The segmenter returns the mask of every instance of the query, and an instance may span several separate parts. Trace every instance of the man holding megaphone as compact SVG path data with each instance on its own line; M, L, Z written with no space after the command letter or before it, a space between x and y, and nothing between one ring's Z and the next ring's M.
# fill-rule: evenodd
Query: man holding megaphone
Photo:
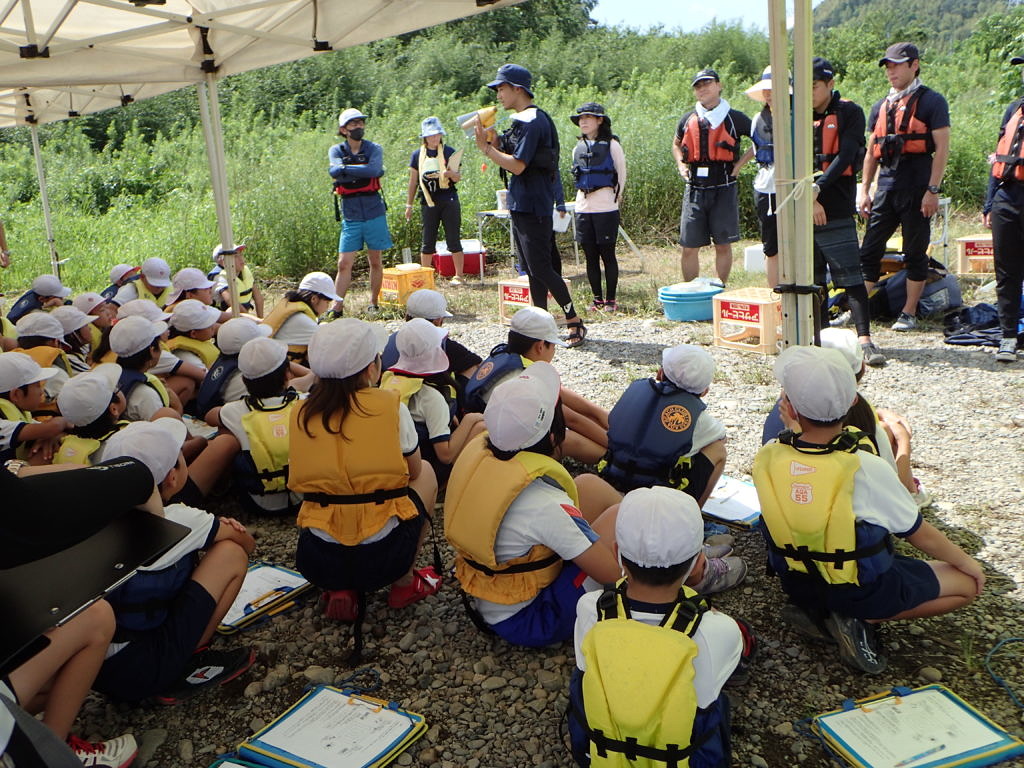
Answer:
M534 305L545 309L548 291L553 296L564 313L569 331L568 346L575 347L583 343L588 331L576 311L569 291L555 267L552 256L553 214L556 197L561 198L558 170L559 146L557 131L551 117L533 104L532 75L524 67L514 64L503 64L488 87L494 89L501 106L513 112L511 127L500 135L476 121L475 138L478 148L512 177L508 181L508 203L516 248L529 279L531 297Z

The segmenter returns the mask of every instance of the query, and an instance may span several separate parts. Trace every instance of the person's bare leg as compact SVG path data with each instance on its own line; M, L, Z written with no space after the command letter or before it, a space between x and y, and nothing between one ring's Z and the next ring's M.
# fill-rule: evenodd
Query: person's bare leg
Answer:
M461 280L464 275L464 251L458 251L456 252L452 252L452 256L455 273L455 276Z
M613 549L613 546L616 540L615 531L615 526L620 503L615 503L602 512L595 520L591 522L591 527L600 537L601 542L605 544L609 549Z
M431 267L433 260L433 254L420 253L420 259L422 267Z
M207 445L207 440L202 437L190 437L186 438L181 450L187 464L193 462L205 449Z
M239 592L248 566L248 556L243 548L235 541L222 540L215 543L206 551L190 578L201 585L215 600L216 605L210 620L197 646L202 647L208 643Z
M765 257L766 276L768 287L774 289L779 283L779 271L780 255L776 254L775 256Z
M10 673L11 684L20 701L25 702L27 709L45 687L50 688L44 702L39 702L39 708L46 711L42 720L61 740L65 740L101 666L115 628L114 614L110 605L101 599L66 624L45 634L51 642L46 648Z
M208 495L216 483L228 470L235 456L240 451L240 442L231 434L220 434L210 441L202 452L188 467L189 476L204 496Z
M594 523L603 512L613 505L617 505L621 500L623 495L603 479L596 474L588 473L573 478L578 489L580 510L587 522Z
M906 280L906 297L902 312L912 317L916 316L919 301L923 292L925 281L913 280Z
M370 274L370 287L371 305L376 307L379 303L379 295L381 291L383 276L383 269L380 250L367 250L367 254Z
M732 246L729 242L722 244L715 244L715 264L717 277L723 284L727 283L731 270L733 262L733 255Z
M938 597L883 620L885 621L931 617L951 612L970 604L977 595L977 584L973 578L947 563L938 561L931 561L927 564L933 569L939 581L940 593Z
M693 248L681 247L681 269L684 282L695 279L699 274L700 269L699 260L699 248Z
M421 500L429 518L433 522L433 512L436 501L438 487L436 475L431 465L423 460L420 472L416 478L410 481L409 486ZM401 587L407 586L412 582L415 565L415 557L407 573L393 583L393 586ZM421 549L432 526L425 523L421 529L417 549L417 554Z
M584 436L567 429L565 439L557 451L555 458L569 457L586 464L596 464L602 459L606 452L606 448Z
M357 252L338 252L337 272L335 282L335 291L337 295L344 299L350 286L352 278L352 269L354 261ZM334 302L333 310L340 311L343 309L343 302Z
M608 443L607 428L603 427L594 420L563 404L562 408L567 428L575 432L602 447L607 449Z
M195 379L180 375L172 375L163 380L168 393L169 407L173 408L179 415L183 413L184 409L184 405L191 401L194 397L197 391L198 383Z

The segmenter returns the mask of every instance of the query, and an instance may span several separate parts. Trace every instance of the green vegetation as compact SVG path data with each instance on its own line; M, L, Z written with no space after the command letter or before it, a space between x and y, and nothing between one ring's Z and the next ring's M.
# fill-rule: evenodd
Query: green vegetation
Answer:
M406 224L403 215L409 153L418 145L419 121L428 114L439 115L449 131L448 142L466 150L461 196L464 210L463 235L475 234L475 211L493 207L499 176L454 125L454 116L494 101L485 84L500 63L513 60L532 69L538 103L552 114L561 133L564 169L576 130L567 117L580 102L597 99L606 105L625 148L630 169L623 224L637 241L665 246L675 240L682 185L668 151L677 119L693 102L689 79L695 69L713 64L722 76L726 97L738 108L752 114L758 106L742 93L769 60L766 36L737 24L712 24L697 33L639 32L595 27L587 19L594 0L532 0L526 4L398 38L226 79L220 87L235 233L264 277L300 275L311 268L332 268L338 243L325 156L335 137L336 116L343 107L356 105L371 115L366 136L385 146L385 191L396 249L418 246L418 221ZM185 90L111 111L41 128L58 249L69 261L63 274L78 289L101 287L109 265L161 255L175 267L205 264L217 232L194 91ZM978 20L973 33L949 52L925 54L923 80L949 97L953 114L953 150L945 188L960 209L976 212L985 193L987 163L1003 107L1020 89L1019 71L1006 65L1006 53L1024 51L1024 6ZM27 129L0 131L0 209L17 262L2 278L8 288L25 286L48 262ZM840 75L836 87L866 109L886 91L876 60L889 41L922 32L910 16L897 25L870 14L819 33L816 50L832 59ZM753 167L743 170L744 234L756 234L750 189Z

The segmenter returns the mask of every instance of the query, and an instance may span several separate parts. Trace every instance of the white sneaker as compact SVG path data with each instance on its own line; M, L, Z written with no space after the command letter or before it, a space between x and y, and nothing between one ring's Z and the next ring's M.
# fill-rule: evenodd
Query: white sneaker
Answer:
M903 312L901 312L898 318L891 327L891 330L896 331L909 331L915 329L917 325L917 321L915 317Z
M1003 338L1000 343L998 350L995 354L995 360L999 362L1015 362L1017 358L1016 348L1017 348L1017 338Z
M101 742L91 743L73 735L68 738L68 745L85 766L92 768L125 768L133 762L138 752L138 747L133 734L125 734L116 738Z
M450 281L450 285L455 286L459 286L463 284L463 281L457 276L453 276Z

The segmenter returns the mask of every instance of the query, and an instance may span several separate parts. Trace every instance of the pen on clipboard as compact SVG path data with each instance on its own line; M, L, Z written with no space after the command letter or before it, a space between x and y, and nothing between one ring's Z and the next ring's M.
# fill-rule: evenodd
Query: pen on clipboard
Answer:
M255 610L261 606L266 601L291 591L289 587L282 587L280 588L272 589L259 597L249 602L246 606L247 609Z
M895 764L895 768L902 768L941 751L946 748L946 744L940 744L911 757L903 760Z

